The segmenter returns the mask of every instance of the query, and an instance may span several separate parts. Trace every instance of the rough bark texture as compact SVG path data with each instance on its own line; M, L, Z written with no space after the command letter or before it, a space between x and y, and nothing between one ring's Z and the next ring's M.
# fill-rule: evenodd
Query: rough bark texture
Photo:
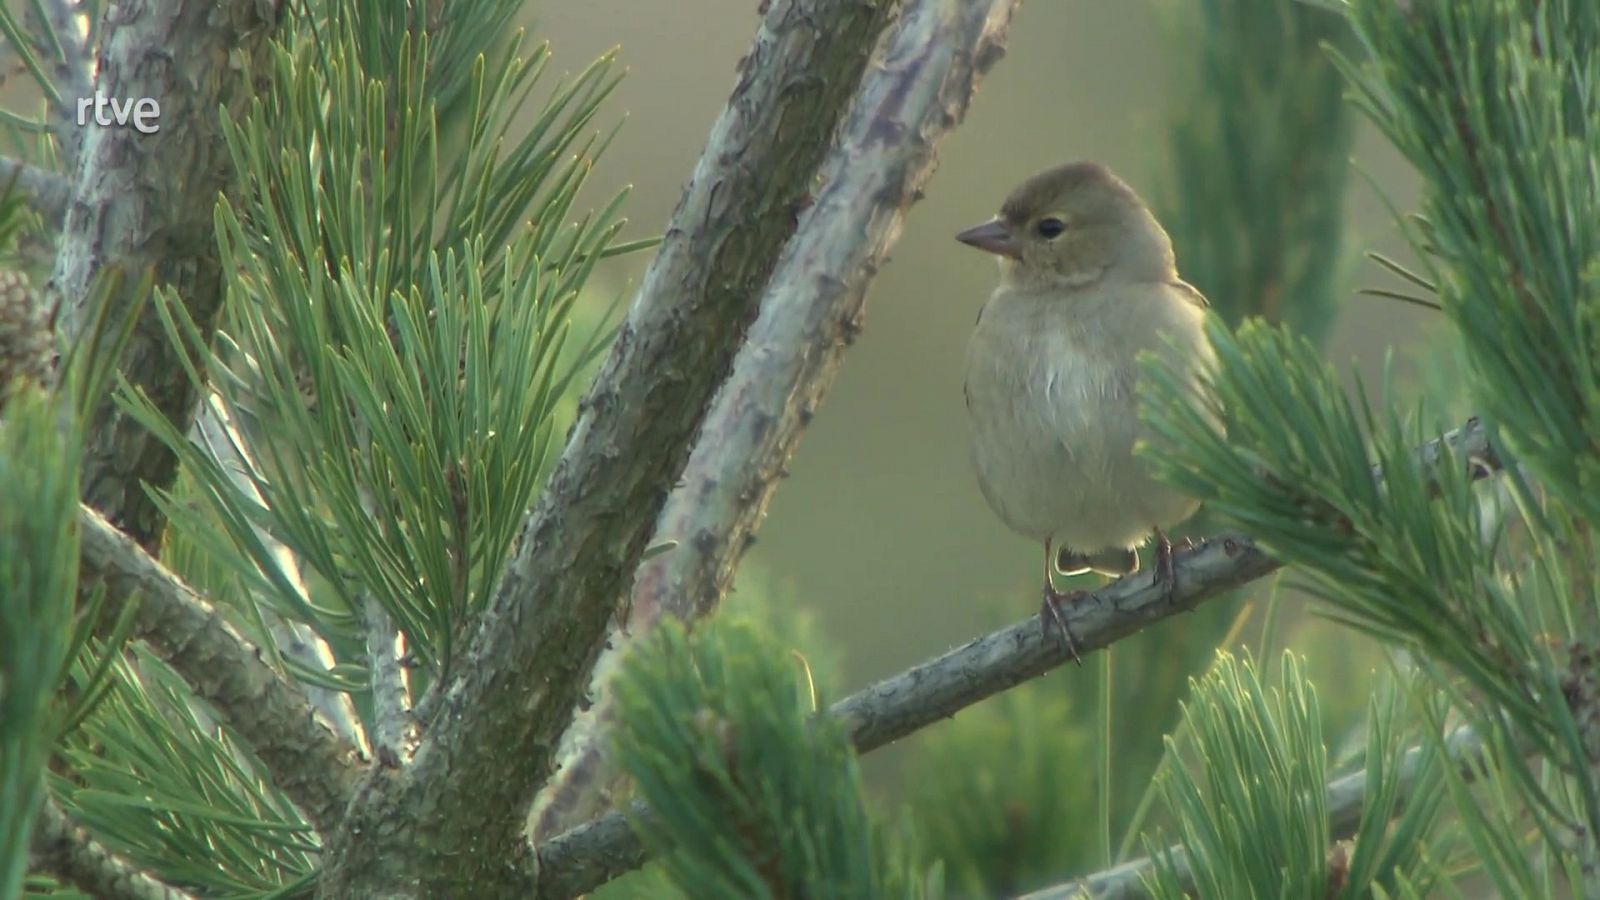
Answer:
M864 78L838 142L821 171L815 199L778 264L728 382L719 390L683 475L659 517L652 543L676 541L678 547L645 563L637 572L627 638L615 634L596 669L596 704L575 723L534 830L536 840L554 834L605 808L616 773L604 758L602 736L615 710L603 683L632 642L649 633L663 613L689 621L710 614L728 590L800 438L861 326L866 290L897 238L905 215L933 171L938 142L963 119L981 75L998 60L1017 0L929 0L909 5L879 64Z
M64 213L68 197L68 182L58 174L9 158L0 157L0 184L13 186L16 191L27 200L31 207L42 216L47 226L59 225Z
M758 298L813 188L814 176L872 51L898 4L855 0L778 0L767 12L728 105L718 121L619 335L582 408L560 462L519 537L512 559L458 670L441 682L432 720L409 768L398 771L376 769L359 790L346 824L329 844L321 896L507 896L531 891L533 848L522 831L535 791L549 775L556 746L583 694L606 630L627 587L668 491L681 472L692 440L756 310Z
M105 900L191 900L192 895L154 879L91 838L87 832L72 821L53 798L47 798L40 808L34 831L30 869L49 873L93 896Z
M91 508L84 507L81 516L81 550L84 585L105 583L111 603L139 602L133 633L170 664L252 749L272 779L320 832L325 834L340 821L358 775L355 748L339 739L325 720L318 716L300 688L263 662L259 650L248 643L212 607Z
M230 174L218 117L219 106L237 111L253 92L252 75L277 19L277 0L125 0L108 9L96 87L108 98L152 98L160 102L159 132L146 135L130 127L87 125L82 138L50 290L58 309L59 323L69 341L79 336L92 315L89 306L96 277L108 269L130 275L110 302L126 309L139 274L153 268L156 283L174 290L207 337L213 329L221 301L221 283L212 216L218 193L229 184ZM176 459L157 439L107 403L97 410L86 442L82 482L84 499L146 548L157 547L165 523L142 485L168 486L175 474ZM154 311L145 306L123 360L122 371L185 431L192 417L196 396Z

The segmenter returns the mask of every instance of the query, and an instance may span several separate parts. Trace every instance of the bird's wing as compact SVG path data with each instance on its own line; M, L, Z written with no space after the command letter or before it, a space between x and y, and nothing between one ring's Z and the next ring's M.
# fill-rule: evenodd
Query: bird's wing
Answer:
M1180 295L1199 308L1204 309L1209 307L1209 302L1199 290L1181 279L1175 279L1170 283Z

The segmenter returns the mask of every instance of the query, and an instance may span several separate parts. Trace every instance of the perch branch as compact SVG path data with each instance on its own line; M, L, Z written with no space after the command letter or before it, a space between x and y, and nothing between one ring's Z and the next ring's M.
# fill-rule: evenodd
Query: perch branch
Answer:
M863 753L904 737L999 692L1047 672L1073 657L1061 639L1043 632L1036 615L1022 621L976 639L963 646L883 680L832 705L829 713L844 719L857 750ZM1176 582L1170 594L1154 583L1154 572L1138 572L1095 591L1063 612L1083 655L1101 649L1148 626L1278 570L1283 565L1263 552L1244 534L1230 534L1211 538L1174 555ZM611 812L549 840L537 852L543 879L539 897L558 900L584 893L647 861L647 852L626 821L627 815L649 815L647 807L637 803L626 813ZM1462 427L1418 448L1414 458L1426 471L1437 467L1446 446L1465 461L1471 478L1484 478L1502 465L1478 419L1473 418Z

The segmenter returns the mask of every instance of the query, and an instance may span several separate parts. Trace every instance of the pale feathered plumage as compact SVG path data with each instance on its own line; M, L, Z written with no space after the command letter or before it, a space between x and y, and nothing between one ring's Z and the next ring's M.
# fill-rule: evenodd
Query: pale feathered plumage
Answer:
M1137 415L1138 354L1147 350L1182 361L1197 375L1213 358L1202 331L1205 299L1177 275L1170 240L1142 200L1125 184L1097 163L1079 162L1053 167L1026 180L1009 195L995 219L960 234L957 239L998 255L1002 281L983 308L969 346L965 391L971 422L973 460L984 497L1007 527L1046 545L1045 610L1050 613L1061 597L1050 584L1050 546L1060 548L1065 569L1123 573L1137 569L1136 547L1155 532L1164 568L1171 556L1162 531L1193 515L1197 502L1151 477L1145 464L1134 457L1134 444L1143 434Z

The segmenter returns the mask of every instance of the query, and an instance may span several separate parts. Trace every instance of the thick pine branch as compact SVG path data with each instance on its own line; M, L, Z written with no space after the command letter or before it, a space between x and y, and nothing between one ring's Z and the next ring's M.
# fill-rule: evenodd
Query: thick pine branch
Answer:
M131 306L141 273L152 269L157 283L172 287L207 339L214 329L223 296L212 216L218 194L232 182L218 116L219 107L237 112L254 91L252 80L267 54L260 52L274 32L279 9L275 0L125 0L109 10L97 65L96 89L109 98L156 98L160 104L159 132L145 135L130 127L92 126L82 130L79 160L71 175L71 193L50 286L68 344L77 341L93 319L94 282L108 269L129 275L108 300L118 312ZM82 481L85 500L148 549L157 547L165 522L145 486L169 487L176 472L175 455L108 400L96 411L86 439ZM122 370L132 384L146 393L164 415L185 430L194 413L196 392L154 308L146 304L122 361Z
M192 895L164 883L134 866L92 838L87 831L75 824L52 797L41 806L35 826L30 868L48 873L102 900L189 900Z
M64 214L69 192L69 184L61 175L13 158L0 156L0 185L9 185L28 202L30 206L44 218L46 224L53 227L59 225Z
M432 893L434 889L499 895L528 888L532 848L521 832L531 799L551 770L556 747L584 693L607 628L639 562L668 491L683 469L693 437L757 310L757 302L814 188L814 176L881 33L899 9L896 3L863 4L857 0L779 0L770 5L735 86L622 327L572 430L564 453L521 533L498 589L487 605L459 669L440 682L435 713L408 769L377 774L364 783L326 857L323 895ZM484 803L483 789L494 784L497 802Z
M883 63L864 79L838 143L821 170L819 191L779 262L761 301L761 312L711 408L685 470L659 517L652 543L676 542L676 548L645 563L636 574L627 638L617 634L597 670L600 676L665 614L690 621L710 614L726 593L801 436L861 326L866 290L899 234L904 215L933 171L938 141L963 119L979 79L1000 57L1016 0L988 0L974 3L928 2L911 5L887 46ZM554 784L574 786L563 800L610 781L601 739L613 714L613 699L603 691L596 707L573 727L584 730L577 755L564 759ZM536 835L556 832L546 824L565 810L559 802L541 815Z
M1073 657L1063 640L1044 632L1035 615L885 679L834 704L829 713L846 719L853 742L860 752L870 751L948 717L984 699L1051 670ZM1170 593L1154 584L1154 572L1137 572L1090 594L1063 612L1083 655L1103 648L1153 624L1278 570L1283 565L1260 549L1244 534L1215 536L1174 555L1175 584ZM537 851L543 880L539 897L556 900L587 892L648 860L646 850L626 821L626 815L650 815L648 808L637 803L626 813L611 812L548 841ZM1414 458L1424 470L1436 469L1448 446L1453 458L1466 462L1469 476L1482 479L1501 466L1480 422L1474 418L1459 429L1419 447Z
M245 640L207 602L93 509L81 508L81 549L84 585L105 583L111 604L139 603L133 632L179 673L260 759L272 781L323 835L339 823L352 793L357 774L355 749L340 739L312 707L300 688L264 662L260 651Z

